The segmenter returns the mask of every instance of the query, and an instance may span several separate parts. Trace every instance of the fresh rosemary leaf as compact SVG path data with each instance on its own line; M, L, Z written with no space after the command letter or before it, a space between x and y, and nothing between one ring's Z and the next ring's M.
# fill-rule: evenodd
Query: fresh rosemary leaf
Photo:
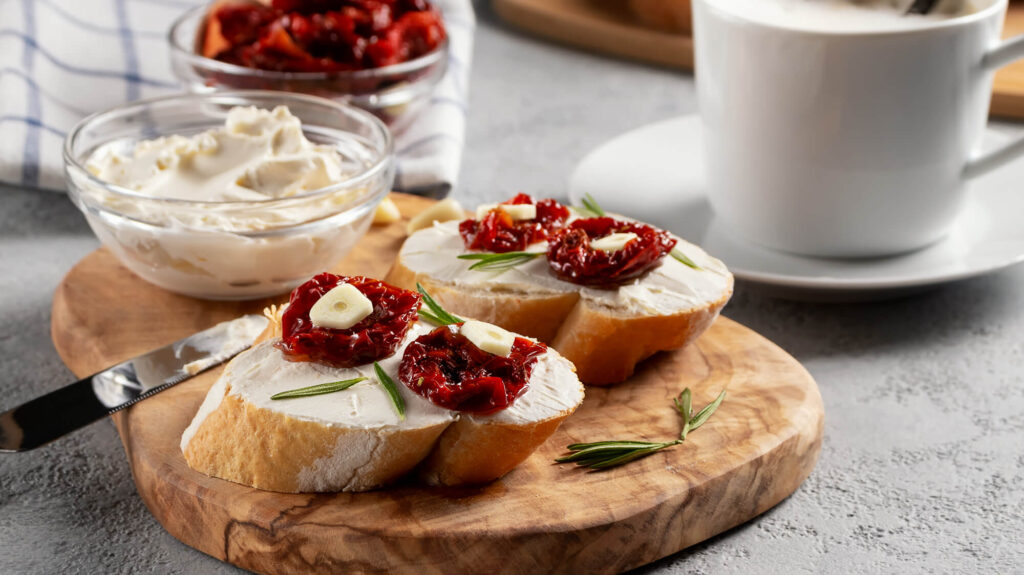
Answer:
M606 441L587 444L575 444L569 448L573 453L555 460L561 462L579 461L596 458L604 459L643 448L648 448L657 445L662 445L659 443L645 442L627 442Z
M606 213L589 193L586 193L581 201L586 209L598 217L605 217Z
M680 435L680 440L685 440L690 430L690 421L692 418L692 407L691 392L689 388L685 388L674 401L678 412L680 413L682 421L682 427Z
M670 253L671 256L681 263L696 270L700 270L701 269L694 261L684 254L677 248L673 248Z
M399 392L395 382L391 377L386 374L378 362L374 362L374 369L378 380L384 388L390 397L398 414L401 421L405 421L405 403Z
M293 398L307 397L337 392L344 390L366 379L364 376L351 379L314 385L278 393L271 396L272 400L288 399Z
M605 469L621 465L649 455L666 448L676 445L678 442L668 442L645 448L639 448L613 458L594 462L588 466L592 469Z
M459 259L470 260L478 260L473 264L467 269L482 271L501 271L512 268L532 260L544 254L540 252L521 252L491 253L463 254L456 257Z
M727 392L723 389L714 401L706 406L691 419L689 423L690 429L691 431L696 429L705 423L720 405L724 399Z
M679 413L682 424L679 439L662 443L630 440L622 441L617 440L570 444L567 448L570 453L554 460L558 463L571 463L594 470L601 470L622 465L664 449L683 443L689 433L704 424L721 404L726 394L724 389L716 399L694 415L692 409L692 394L689 388L685 388L678 396L672 399L674 408Z
M436 316L425 310L422 309L418 311L420 317L437 325L446 325L446 322L445 322Z
M678 441L660 443L650 442L623 442L608 441L591 444L575 444L579 449L574 453L555 460L560 463L572 462L580 466L595 469L603 469L620 465L679 443Z
M446 325L465 322L464 320L447 312L433 299L421 285L417 281L417 289L423 297L424 304L428 307L429 312L425 313L421 310L420 315L425 317L430 321L439 325Z
M597 217L599 216L586 208L582 206L570 206L570 209L574 212L580 217L586 218Z
M647 446L652 445L652 442L640 441L600 441L602 442L582 443L578 443L567 446L567 449L571 451L578 451L592 447L608 445L633 446Z

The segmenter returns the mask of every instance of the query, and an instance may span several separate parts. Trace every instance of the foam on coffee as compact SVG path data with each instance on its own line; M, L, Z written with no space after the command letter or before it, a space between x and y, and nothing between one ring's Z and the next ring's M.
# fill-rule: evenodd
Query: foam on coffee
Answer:
M835 32L864 32L901 30L932 25L937 21L963 16L978 11L983 0L938 0L928 15L909 15L905 13L914 0L715 0L710 3L719 8L733 13L742 18L781 27L812 31Z

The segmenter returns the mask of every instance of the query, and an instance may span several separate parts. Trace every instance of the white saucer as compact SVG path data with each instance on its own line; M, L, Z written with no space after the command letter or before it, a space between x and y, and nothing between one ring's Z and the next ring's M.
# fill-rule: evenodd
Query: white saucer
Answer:
M758 246L736 236L717 222L705 197L700 120L695 114L651 124L619 136L591 152L577 167L569 183L569 196L575 205L588 192L606 209L643 220L669 230L697 244L726 263L737 278L773 287L774 294L805 299L853 300L886 298L992 272L1024 261L1024 191L1020 182L1024 177L1024 164L1009 165L972 182L967 206L947 238L924 249L900 256L853 260L814 258L782 253ZM1007 140L1008 135L989 129L985 137L986 148Z

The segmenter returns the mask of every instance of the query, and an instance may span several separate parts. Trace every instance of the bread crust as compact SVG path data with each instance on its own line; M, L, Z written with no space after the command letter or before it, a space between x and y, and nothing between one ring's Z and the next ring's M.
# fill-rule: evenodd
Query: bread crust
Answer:
M554 294L541 296L520 292L461 289L451 284L439 281L428 275L415 272L403 264L399 255L384 281L393 285L414 291L418 282L440 305L450 312L474 319L498 325L509 331L546 342L553 341L559 329L580 299L577 293Z
M429 485L457 486L487 483L505 475L532 454L558 427L575 409L569 409L553 417L526 425L519 425L482 419L471 416L461 418L446 429L435 447L418 469L418 475Z
M363 491L386 485L418 468L420 477L430 484L451 486L486 483L502 477L533 453L582 402L582 385L573 377L580 401L567 410L549 413L532 421L502 421L499 414L488 416L463 415L455 421L448 420L420 427L389 426L370 428L351 428L295 418L283 413L255 406L238 395L230 393L231 363L209 393L217 395L206 399L214 404L183 448L184 457L190 467L205 474L265 490L294 493L301 492ZM572 366L555 354L550 360L567 372ZM531 379L530 386L544 387L545 382Z
M603 386L623 381L633 374L638 363L656 353L684 347L696 339L711 325L732 295L731 279L729 290L717 300L706 305L672 315L632 317L621 315L582 299L563 323L551 345L576 365L578 377L588 385Z
M655 316L635 316L597 305L580 298L578 293L558 294L514 292L461 287L414 271L406 266L400 253L384 281L408 289L414 289L418 281L446 309L452 313L496 324L506 329L534 337L551 345L576 366L578 377L587 385L604 386L624 381L634 372L637 363L658 352L681 348L692 342L708 328L731 297L733 289L733 278L729 276L727 289L715 301L671 315Z
M421 428L408 428L380 431L372 429L346 428L297 419L281 413L258 408L238 397L229 394L230 386L226 386L220 405L206 417L184 450L184 456L190 467L205 474L265 490L291 493L315 491L361 491L388 484L409 472L427 455L449 423L445 422ZM317 470L317 462L343 449L365 453L369 456L353 469Z

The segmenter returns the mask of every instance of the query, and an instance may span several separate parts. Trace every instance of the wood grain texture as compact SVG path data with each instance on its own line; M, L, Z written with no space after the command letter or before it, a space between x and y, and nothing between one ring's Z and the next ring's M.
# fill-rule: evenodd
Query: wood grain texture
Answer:
M1009 65L999 70L995 76L990 111L991 115L1016 118L1024 118L1024 59ZM1007 38L1024 33L1024 3L1011 1L1008 7L1004 22L1003 37Z
M114 416L142 499L161 524L182 542L220 559L260 573L461 573L618 572L664 557L746 521L773 506L794 491L813 469L821 446L824 410L814 380L795 360L772 343L735 322L721 317L694 346L647 360L629 382L610 388L590 388L583 406L534 455L500 481L481 488L426 488L410 484L370 493L303 495L264 492L203 475L188 469L178 447L179 438L218 373L205 373ZM68 274L56 293L53 309L53 335L58 351L75 374L82 376L241 313L257 311L264 303L205 302L171 295L136 278L103 249L87 256ZM571 442L629 438L669 439L678 433L678 421L669 399L686 386L692 387L698 407L710 401L721 388L728 387L728 397L713 418L684 444L615 470L593 473L551 462ZM372 230L336 271L383 276L403 238L404 222ZM406 217L424 207L428 200L398 195L397 202Z
M502 19L513 26L551 40L598 52L686 70L693 69L693 39L689 36L658 31L641 26L636 21L624 0L493 0L493 7Z
M597 52L685 70L692 70L694 49L692 38L686 35L661 32L640 25L628 10L623 0L494 0L493 4L500 17L511 25L550 40ZM1024 61L1019 61L999 70L995 77L990 113L995 116L1024 118ZM1024 32L1024 2L1011 1L1006 16L1003 34L1004 39Z

